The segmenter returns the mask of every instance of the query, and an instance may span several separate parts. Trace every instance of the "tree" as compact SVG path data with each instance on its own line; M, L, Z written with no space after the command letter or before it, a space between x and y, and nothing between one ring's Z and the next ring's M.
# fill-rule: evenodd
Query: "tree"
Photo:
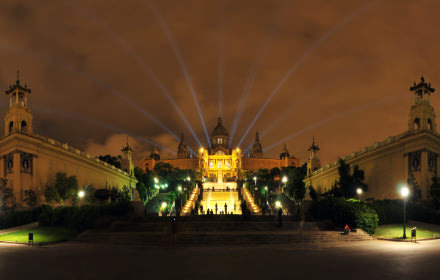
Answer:
M434 206L436 209L440 208L440 180L439 178L434 176L433 178L432 176L432 182L430 190L430 192L433 202Z
M339 165L338 169L339 177L338 185L342 194L343 197L347 198L351 198L355 197L356 193L356 192L353 186L353 182L352 177L350 174L350 168L349 164L346 164L344 160L340 159L339 160Z
M120 191L119 192L119 200L126 201L130 201L131 197L131 191L129 187L124 185Z
M287 185L289 195L297 204L297 205L301 204L301 203L304 198L306 193L306 189L304 181L304 179L307 173L307 164L304 164L300 167L289 167L288 174L288 187Z
M120 169L121 167L121 156L112 156L108 154L106 155L104 155L98 156L98 159L116 167Z
M76 202L78 188L78 184L76 176L70 176L68 177L66 173L62 172L57 172L55 178L55 186L47 185L44 194L47 202L53 204L54 202L58 203L62 203L72 197L72 202Z
M85 196L84 198L86 202L91 203L94 201L95 197L95 193L96 191L92 184L83 187L84 193L85 191Z
M354 173L350 174L350 165L345 163L345 161L339 158L339 165L338 169L339 175L339 180L337 183L337 188L333 189L333 195L338 196L339 192L344 198L352 198L356 197L356 192L359 187L364 191L367 191L368 187L364 182L364 171L360 169L358 165L353 166L353 172Z
M13 202L14 198L12 189L8 187L7 186L7 179L3 178L0 178L0 199L1 207L4 209L9 208L7 207L14 203Z
M31 190L25 190L24 192L24 196L23 200L27 205L29 207L34 208L36 206L37 202L37 197L35 191Z
M413 173L410 173L410 174L407 180L408 186L411 188L410 193L410 197L411 201L415 202L419 200L421 197L421 190Z
M76 196L78 189L78 184L76 176L70 176L68 177L66 173L62 172L57 172L56 174L55 187L58 193L60 198L63 202L68 199Z
M314 201L318 201L319 198L318 195L317 191L315 190L313 186L309 186L309 194L313 202Z
M52 205L54 204L52 203L61 203L62 200L61 199L58 192L55 187L48 185L47 185L45 189L44 194L46 202Z

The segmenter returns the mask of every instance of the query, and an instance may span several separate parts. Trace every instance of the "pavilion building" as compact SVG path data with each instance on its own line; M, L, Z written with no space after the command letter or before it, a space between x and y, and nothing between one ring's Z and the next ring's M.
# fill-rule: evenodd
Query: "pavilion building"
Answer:
M357 165L365 172L365 182L368 186L368 191L362 194L361 199L393 199L400 198L399 189L403 184L409 184L412 192L415 185L421 191L421 200L428 200L430 196L430 189L432 178L438 176L439 172L438 159L440 152L440 137L436 129L436 115L430 101L431 94L435 92L434 88L422 77L420 82L410 87L414 100L409 112L408 129L399 135L391 136L371 146L366 147L342 158L347 163L352 166ZM338 161L332 162L322 168L317 154L319 149L314 140L309 149L310 155L307 165L307 175L305 179L306 186L312 186L320 193L328 192L339 179L338 170Z
M0 177L7 179L7 187L12 188L14 203L18 208L24 206L25 191L30 190L34 191L37 197L37 205L45 202L44 192L47 186L54 184L56 172L64 172L69 176L76 176L80 188L91 185L96 189L108 189L113 188L120 189L124 186L130 187L134 191L137 181L134 175L134 166L132 160L132 150L128 143L122 148L122 156L121 169L119 169L66 144L61 143L55 140L41 136L35 133L33 127L33 116L28 105L31 90L26 85L22 86L18 76L17 81L5 92L9 99L9 108L4 118L5 129L4 134L0 139Z

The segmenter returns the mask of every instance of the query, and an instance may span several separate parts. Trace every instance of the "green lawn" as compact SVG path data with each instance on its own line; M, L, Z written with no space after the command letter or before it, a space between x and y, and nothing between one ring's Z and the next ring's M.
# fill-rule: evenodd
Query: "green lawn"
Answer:
M55 242L66 241L74 237L75 234L69 229L64 227L36 227L38 228L17 231L1 235L0 236L0 241L8 241L24 243L28 243L28 233L32 232L34 235L34 244L38 244L50 242Z
M375 235L378 237L396 239L402 239L403 233L403 225L401 224L388 224L390 225L385 225L379 226L376 230ZM434 231L421 227L417 227L417 238L433 238L435 233L439 238L440 236L440 232L438 231ZM411 239L411 230L412 226L411 225L407 225L406 230L406 235L407 239Z

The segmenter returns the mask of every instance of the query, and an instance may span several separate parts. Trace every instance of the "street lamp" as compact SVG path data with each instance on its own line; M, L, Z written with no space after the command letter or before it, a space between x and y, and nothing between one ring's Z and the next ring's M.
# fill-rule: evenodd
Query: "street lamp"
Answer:
M256 186L257 178L258 177L254 176L253 179L255 183L255 187Z
M268 188L266 185L264 189L265 189L266 202L266 206L268 203Z
M400 190L401 195L403 198L403 206L404 204L403 213L403 239L406 239L406 198L408 197L409 193L409 189L407 185L403 185Z
M188 182L189 180L190 182L191 178L189 176L186 178Z
M85 196L85 192L82 190L78 192L78 196L80 199L84 197Z
M287 176L283 176L282 179L282 181L285 185L285 189L287 187L287 183L288 179Z
M363 192L362 188L357 188L356 192L357 194L357 198L359 201L359 197Z
M275 205L277 208L281 208L281 206L282 206L280 201L276 201L275 204Z
M159 181L157 177L154 177L154 182L157 184Z
M178 186L177 189L180 193L182 190L182 186Z

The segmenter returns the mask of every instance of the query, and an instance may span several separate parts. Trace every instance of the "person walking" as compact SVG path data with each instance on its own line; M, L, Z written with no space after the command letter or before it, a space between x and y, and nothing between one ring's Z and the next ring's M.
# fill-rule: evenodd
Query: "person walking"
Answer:
M278 212L278 226L281 227L282 227L282 216L283 212L281 207L279 207Z
M200 212L203 216L203 205L200 205Z
M217 216L218 210L218 205L216 202L215 207L215 213Z
M225 203L224 208L225 208L225 212L223 213L227 214L228 213L227 210L227 203Z

